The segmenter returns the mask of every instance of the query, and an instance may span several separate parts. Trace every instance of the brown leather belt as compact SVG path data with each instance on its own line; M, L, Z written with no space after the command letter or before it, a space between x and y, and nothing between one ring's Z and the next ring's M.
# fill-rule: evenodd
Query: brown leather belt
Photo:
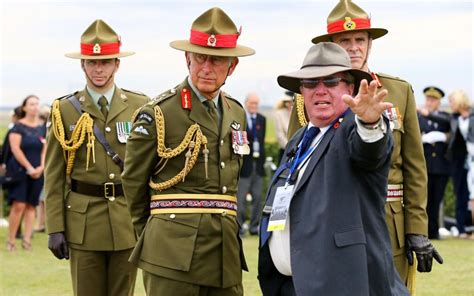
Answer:
M101 185L85 183L74 180L71 180L71 190L77 193L92 196L108 198L112 202L116 197L124 195L123 191L122 184L115 184L111 182L108 182Z

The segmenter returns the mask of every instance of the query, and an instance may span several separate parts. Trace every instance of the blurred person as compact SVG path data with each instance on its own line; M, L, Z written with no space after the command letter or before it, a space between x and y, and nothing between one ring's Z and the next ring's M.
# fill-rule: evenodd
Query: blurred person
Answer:
M6 170L6 160L10 153L9 137L9 133L11 129L15 124L17 122L21 115L22 106L18 106L12 110L11 113L10 117L10 121L7 127L7 132L3 140L1 155L0 162L1 160L0 167L0 171L2 175L4 175ZM1 180L4 182L4 179Z
M448 144L448 156L451 162L452 170L453 189L456 196L456 223L460 238L468 238L466 231L466 225L470 223L471 217L468 210L468 203L470 199L470 190L474 192L472 183L468 186L468 174L470 180L472 180L474 167L473 163L474 153L474 114L471 108L471 102L465 92L461 90L456 90L450 94L448 98L450 107L452 112L451 123L451 137Z
M22 244L23 250L31 250L31 240L35 216L35 208L39 202L39 196L43 186L43 174L45 158L46 145L45 134L39 119L39 97L31 95L23 100L20 118L11 129L8 136L11 153L11 157L6 161L7 172L13 170L19 169L18 179L13 183L9 185L8 192L8 202L11 206L9 218L9 226L7 246L7 251L13 251L16 249L15 242L15 238L22 216L24 217L24 230Z
M247 270L237 220L237 184L242 163L242 156L250 152L245 133L246 119L244 110L239 102L220 89L235 71L240 57L253 55L255 50L237 43L240 33L232 19L221 8L213 7L200 15L192 22L189 39L174 40L170 43L170 47L184 52L188 75L181 83L157 96L153 102L141 108L136 118L127 146L124 172L122 176L127 204L132 216L136 234L140 238L129 261L141 268L147 295L178 295L182 296L213 295L243 295L242 269Z
M287 91L284 96L277 102L276 109L274 112L275 124L276 135L279 146L279 151L278 164L282 157L288 141L288 128L291 112L293 105L293 93L288 91Z
M278 83L283 87L303 95L309 123L297 131L288 144L280 167L274 175L266 200L260 228L260 239L258 276L263 295L268 296L311 295L409 295L393 264L389 236L385 221L384 209L386 194L386 186L393 143L387 120L381 114L393 104L384 102L387 90L377 93L377 83L373 80L369 86L370 73L352 68L349 56L343 48L336 44L322 41L309 49L300 70L279 76ZM357 96L353 98L354 88L360 81L360 88Z
M43 187L40 194L40 199L39 204L36 209L37 213L37 218L38 222L37 227L33 230L36 232L45 232L45 202L44 204L45 194L44 187ZM39 114L40 122L41 123L44 130L44 134L46 134L47 126L47 122L51 111L49 106L45 105L44 105L40 107L40 116Z
M84 76L85 88L55 100L52 106L51 124L48 133L48 146L45 175L45 195L46 223L48 235L48 247L56 258L69 260L74 295L133 295L137 270L128 260L136 242L131 219L124 197L121 176L126 143L131 130L131 120L135 110L147 103L149 99L145 95L120 88L115 84L115 78L121 63L120 58L133 55L134 52L121 51L121 37L103 20L97 19L85 30L80 39L80 52L67 53L66 57L80 60L80 66Z
M422 140L428 175L428 200L427 204L428 224L428 238L433 239L439 239L439 216L440 206L442 202L450 173L450 164L446 157L448 137L450 130L450 115L446 112L439 110L441 100L444 96L444 92L440 89L433 86L424 88L423 92L425 96L425 103L423 107L418 109L418 119L422 136Z
M250 148L250 154L244 155L237 192L237 201L238 221L241 226L240 235L245 235L245 228L243 228L247 214L247 194L251 195L250 221L249 226L249 233L252 235L258 235L258 226L260 218L262 198L261 198L263 187L263 177L265 173L264 167L265 159L265 145L266 119L259 111L260 98L254 92L247 95L244 105L245 109L247 122L247 137Z
M388 93L387 102L393 103L393 107L384 112L390 120L390 128L393 134L394 142L387 188L387 197L385 206L386 220L390 235L395 265L401 277L411 292L415 294L415 280L414 259L418 262L416 270L420 272L431 272L434 249L432 244L428 238L428 219L426 211L427 197L427 175L420 130L417 118L415 97L411 85L405 80L386 74L374 72L368 65L373 41L387 34L388 30L381 28L372 28L370 15L350 0L341 0L330 13L327 19L327 33L313 38L312 42L316 44L320 42L333 42L344 48L351 58L352 68L368 72L377 83L379 90L387 89ZM302 105L297 100L293 109L289 127L289 136L293 135L297 127L305 123L305 116L298 116L305 113L297 108Z

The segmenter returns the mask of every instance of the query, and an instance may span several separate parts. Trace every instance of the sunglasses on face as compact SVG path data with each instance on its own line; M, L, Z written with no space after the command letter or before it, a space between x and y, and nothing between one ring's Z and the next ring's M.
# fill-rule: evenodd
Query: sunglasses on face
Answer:
M321 79L304 79L300 80L300 83L303 88L312 89L313 89L320 83L318 82L322 82L325 87L332 88L338 86L341 81L343 81L349 84L350 83L352 83L346 79L339 77L325 77Z

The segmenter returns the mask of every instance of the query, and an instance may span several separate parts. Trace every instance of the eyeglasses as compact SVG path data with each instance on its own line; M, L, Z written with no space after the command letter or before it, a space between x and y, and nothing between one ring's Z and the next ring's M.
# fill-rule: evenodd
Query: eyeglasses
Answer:
M229 57L213 56L201 54L197 54L195 52L193 55L195 61L199 64L204 64L209 58L210 63L215 66L221 66L227 63L231 64L230 63L230 59Z
M313 89L320 83L318 82L322 82L326 87L331 88L338 86L341 81L343 81L347 83L352 83L352 82L346 79L339 77L326 77L322 79L304 79L300 80L300 83L303 88L312 89Z

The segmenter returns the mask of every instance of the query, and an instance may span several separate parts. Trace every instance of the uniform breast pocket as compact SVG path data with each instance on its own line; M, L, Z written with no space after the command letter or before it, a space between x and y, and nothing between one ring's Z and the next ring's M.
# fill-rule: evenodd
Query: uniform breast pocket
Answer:
M148 223L145 230L142 250L141 259L152 264L163 267L183 271L189 271L191 266L195 243L201 216L200 214L163 214L153 216Z
M84 239L85 230L86 224L87 209L89 204L90 197L71 192L70 191L66 208L66 233L67 241L74 244L82 244Z

